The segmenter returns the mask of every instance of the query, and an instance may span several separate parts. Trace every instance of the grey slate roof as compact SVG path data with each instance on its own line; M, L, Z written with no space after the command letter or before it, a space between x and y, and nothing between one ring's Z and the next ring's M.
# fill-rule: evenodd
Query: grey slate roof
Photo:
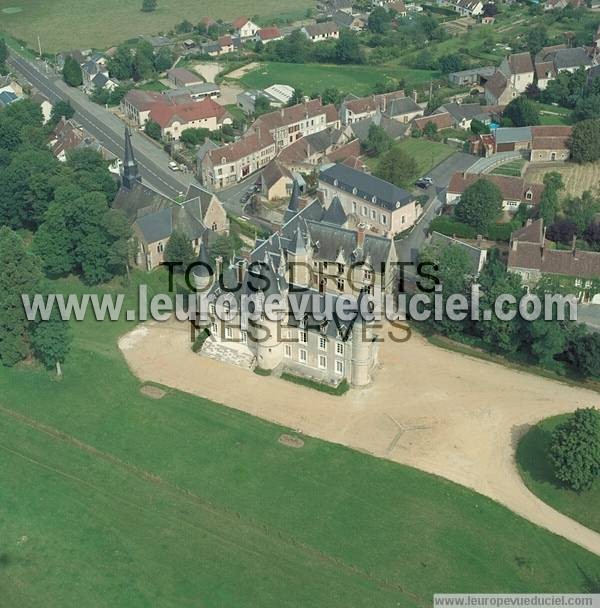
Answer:
M509 127L507 128L498 128L495 133L496 144L519 142L531 140L532 136L531 127Z
M340 201L338 197L334 197L331 203L324 213L322 220L323 222L335 225L342 226L347 222L347 216Z
M554 56L554 62L556 70L589 66L592 64L592 60L589 55L588 51L582 47L559 49Z
M437 249L442 249L449 246L458 247L466 252L469 258L471 265L471 270L473 274L477 274L479 271L482 255L485 255L485 251L480 248L461 241L457 239L434 231L431 236L430 245Z
M112 204L114 208L124 211L129 220L132 222L142 215L155 212L159 210L173 205L175 201L144 184L140 182L136 182L131 190L124 188L120 188Z
M412 98L406 97L393 99L389 102L385 114L393 117L402 115L404 114L422 111L422 109Z
M319 179L345 191L353 193L356 189L356 196L389 210L393 210L414 201L414 196L405 190L381 179L357 170L342 164L338 164L321 169Z
M378 110L372 117L365 118L351 124L350 128L354 135L363 143L368 137L369 128L373 124L380 126L385 129L386 133L393 139L397 139L405 135L409 128L408 124L397 121L382 115Z
M464 119L469 120L477 119L482 121L490 118L489 112L483 110L482 106L478 103L460 104L452 102L445 104L436 110L436 112L440 112L445 111L451 114L454 119L459 121Z

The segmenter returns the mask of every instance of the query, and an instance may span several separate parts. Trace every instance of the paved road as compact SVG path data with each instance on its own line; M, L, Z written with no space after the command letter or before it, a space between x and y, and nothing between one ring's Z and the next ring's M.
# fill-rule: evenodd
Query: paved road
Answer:
M68 100L76 111L76 119L83 127L117 157L122 158L124 142L124 125L116 116L100 106L92 102L80 90L69 87L49 68L47 73L44 64L30 62L12 53L7 63L15 70L22 74L28 81L53 102L59 99ZM134 132L132 139L141 175L146 183L167 195L174 196L186 191L189 184L195 181L191 174L175 173L168 169L169 155L144 135Z
M426 204L422 216L412 231L396 245L399 262L415 262L419 251L425 241L430 223L443 206L445 199L445 192L452 176L457 171L463 171L476 162L477 157L461 152L457 152L438 165L427 175L433 179L434 184L422 192L430 197ZM411 274L407 268L406 272L407 276Z

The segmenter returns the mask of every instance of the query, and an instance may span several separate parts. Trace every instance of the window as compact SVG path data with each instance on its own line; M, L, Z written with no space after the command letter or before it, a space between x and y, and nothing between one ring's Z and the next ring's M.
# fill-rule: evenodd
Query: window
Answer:
M326 350L327 346L327 342L325 338L324 337L320 337L319 340L319 348L322 350Z
M340 375L344 373L344 364L342 361L336 360L335 365L335 372Z
M245 331L241 331L240 337L240 341L243 343L247 343L247 332Z
M307 332L302 330L300 331L299 332L299 342L302 343L306 344L307 342Z
M344 264L338 263L338 272L339 274L343 274L345 269Z
M376 212L373 208L371 211L371 218L372 220L376 220Z
M373 279L372 278L372 273L370 269L365 269L363 272L363 278L365 281Z
M299 361L303 363L306 363L307 361L307 351L303 349L300 349L299 352Z
M319 355L318 362L318 364L319 368L324 369L327 367L327 357L324 355Z
M591 280L587 280L585 283L585 288L589 288L588 289L592 287L592 282Z
M211 325L211 333L212 335L216 335L218 332L218 328L217 323L214 323L214 321Z
M287 358L291 358L292 354L292 350L290 345L286 344L284 350L284 356Z
M381 223L384 225L388 224L387 223L387 216L383 214L381 216Z
M357 211L357 205L355 201L353 201L352 204L352 211L355 212Z
M403 216L405 215L401 216L401 223L404 224L405 222L405 216Z
M344 279L338 279L337 282L337 286L338 290L343 291L345 288L345 283Z
M211 314L215 314L215 305L212 301L209 305L209 313Z
M225 330L225 335L227 339L231 339L233 338L233 334L232 329L231 327L226 327Z
M361 212L363 216L367 216L368 215L367 211L367 207L365 206L363 206Z
M527 191L526 194L526 199L528 200L532 200L533 196L533 193L531 191Z
M581 287L582 283L581 279L575 279L575 281L574 283L576 287Z
M344 344L341 342L337 342L336 345L336 354L339 355L343 356L344 352Z

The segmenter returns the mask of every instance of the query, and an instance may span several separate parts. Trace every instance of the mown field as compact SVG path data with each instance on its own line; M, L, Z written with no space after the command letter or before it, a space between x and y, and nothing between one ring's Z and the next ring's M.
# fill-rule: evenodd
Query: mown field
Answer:
M568 163L546 163L540 164L536 163L530 164L526 170L524 177L529 181L542 184L544 175L549 171L557 171L562 175L565 186L565 190L560 193L564 196L579 196L586 190L596 191L600 184L600 162L581 164L566 162Z
M600 576L600 558L521 519L503 507L467 489L413 469L307 437L301 450L278 444L282 428L199 398L173 391L158 401L142 396L115 343L132 324L86 321L75 326L75 343L60 383L44 370L27 366L0 370L0 591L3 606L62 608L72 606L124 608L221 606L302 607L426 607L436 591L582 591L588 577ZM73 281L62 281L58 289L81 292L86 289ZM164 277L154 274L155 290ZM197 381L203 381L200 361ZM134 304L130 293L126 305Z
M531 491L544 501L559 511L580 522L590 528L600 532L600 482L596 481L590 490L579 494L562 486L555 478L547 454L552 433L556 426L567 417L558 416L542 421L531 429L521 440L518 447L517 458L522 478Z
M232 19L244 15L276 16L281 14L303 16L307 8L314 8L314 0L268 0L258 3L251 0L235 0L228 2L210 0L200 3L194 0L158 0L158 10L151 13L141 13L142 0L106 0L99 2L87 0L0 0L0 29L37 47L37 38L39 34L44 51L53 52L77 48L105 48L141 34L150 34L169 31L176 24L186 19L196 24L205 15L213 18Z
M243 75L239 81L248 88L256 88L261 89L276 83L285 84L299 88L306 94L321 93L326 87L335 87L344 93L353 93L357 95L367 95L373 92L374 86L379 83L384 83L401 79L405 81L407 89L428 82L439 77L439 72L406 68L399 66L371 66L361 65L357 66L314 64L292 64L272 62L261 63L258 68Z

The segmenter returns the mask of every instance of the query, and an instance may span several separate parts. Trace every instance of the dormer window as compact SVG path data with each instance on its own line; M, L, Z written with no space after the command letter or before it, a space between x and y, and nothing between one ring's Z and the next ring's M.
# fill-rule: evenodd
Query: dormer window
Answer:
M526 198L526 200L532 200L533 196L533 194L530 190L528 191L527 191L525 196Z
M357 189L355 186L352 190L352 194L355 195L357 194Z
M372 196L371 202L374 203L378 202L377 201L377 197L376 196Z
M336 188L338 185L338 180L336 179L335 178L333 184Z

